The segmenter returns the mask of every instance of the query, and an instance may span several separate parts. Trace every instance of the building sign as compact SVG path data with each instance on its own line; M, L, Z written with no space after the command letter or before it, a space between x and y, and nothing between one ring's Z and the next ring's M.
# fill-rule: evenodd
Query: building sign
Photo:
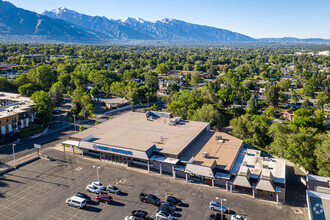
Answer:
M106 147L94 144L93 143L93 148L96 150L101 150L110 152L120 154L128 155L132 156L134 154L132 153L134 152L125 150L112 147Z

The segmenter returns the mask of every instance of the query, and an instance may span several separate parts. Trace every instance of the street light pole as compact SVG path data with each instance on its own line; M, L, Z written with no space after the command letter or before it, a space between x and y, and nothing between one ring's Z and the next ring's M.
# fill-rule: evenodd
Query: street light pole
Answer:
M16 145L17 144L12 144L13 156L14 167L16 170L15 156L15 149L14 149Z
M221 209L220 207L221 213L221 220L223 220L223 201L227 201L227 199L223 199L218 197L216 197L217 200L221 199L220 200Z
M75 134L76 132L76 115L73 115L74 119L74 124Z
M95 168L96 168L97 172L97 178L98 182L100 182L99 177L99 171L100 167L94 166L92 167Z

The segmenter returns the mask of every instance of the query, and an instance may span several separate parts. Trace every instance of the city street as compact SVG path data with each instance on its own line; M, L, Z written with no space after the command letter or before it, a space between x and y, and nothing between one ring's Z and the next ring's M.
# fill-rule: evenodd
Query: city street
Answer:
M228 199L224 204L232 213L248 215L252 219L305 219L306 213L305 208L299 208L300 212L294 212L294 207L285 206L250 198L240 194L231 193L185 182L181 180L174 180L169 177L164 177L154 174L147 174L118 165L101 163L51 149L46 149L42 154L53 157L55 161L40 159L0 177L0 219L106 219L121 220L133 210L137 209L146 210L153 218L157 210L155 206L140 202L138 197L140 193L153 193L163 199L168 195L173 195L184 200L185 205L176 212L175 219L193 220L206 219L211 212L208 208L208 203L218 197ZM101 166L100 181L106 185L110 184L118 186L122 191L121 195L112 195L114 203L110 205L95 202L95 194L85 192L86 186L97 179L93 165ZM80 210L66 205L65 200L80 191L89 194L93 201L86 209Z

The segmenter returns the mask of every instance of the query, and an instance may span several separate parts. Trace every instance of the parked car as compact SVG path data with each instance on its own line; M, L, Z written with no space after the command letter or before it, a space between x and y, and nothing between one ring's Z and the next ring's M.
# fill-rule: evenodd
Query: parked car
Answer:
M231 220L246 220L249 219L240 215L232 215L231 218Z
M212 210L221 212L221 211L225 212L227 211L225 207L226 206L222 206L221 208L221 204L217 202L213 201L212 200L209 204L209 208Z
M101 189L101 190L105 190L105 187L102 183L98 182L92 182L91 186L92 185L95 186Z
M109 185L108 185L106 189L108 192L118 194L116 195L120 194L121 190L115 186Z
M132 216L144 219L147 219L148 217L148 213L146 211L140 210L134 210L131 212Z
M149 203L159 206L161 202L159 198L152 194L147 194L141 193L139 196L140 200L145 203Z
M96 197L96 201L99 202L105 202L106 204L110 204L112 201L112 197L108 195L102 194L103 195L99 195Z
M158 212L162 211L160 212L165 212L169 214L173 215L176 213L174 211L168 208L163 206L164 207L159 206L158 211Z
M94 193L100 193L100 188L97 187L90 184L90 186L89 184L86 188L87 191Z
M181 200L177 198L172 196L168 196L166 200L166 201L170 202L174 205L182 205L182 201Z
M134 216L127 216L126 215L125 220L140 220L142 219Z
M82 198L75 196L72 197L66 200L66 203L67 205L75 207L79 209L84 208L86 205L86 200Z
M219 213L215 213L217 214L211 214L208 218L208 220L221 220L221 214ZM223 217L223 220L227 219L227 217L226 219L224 215Z
M91 203L91 198L87 195L83 193L79 192L75 195L78 197L82 198L86 200L86 203Z
M172 220L173 219L172 215L166 212L160 211L156 213L156 218L161 219Z
M178 208L173 204L172 203L167 201L168 202L165 202L161 203L160 207L166 207L166 208L171 210L174 211Z

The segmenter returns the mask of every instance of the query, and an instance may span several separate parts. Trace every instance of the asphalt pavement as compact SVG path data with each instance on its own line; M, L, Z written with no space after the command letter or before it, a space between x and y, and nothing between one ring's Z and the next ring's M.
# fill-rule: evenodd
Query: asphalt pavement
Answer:
M231 213L248 215L250 219L305 219L306 215L305 209L300 213L294 212L291 206L280 205L248 197L237 193L233 193L193 184L154 174L143 173L118 165L103 163L93 160L84 159L78 156L49 149L44 151L46 155L51 156L55 161L40 159L9 173L0 176L0 219L100 219L123 220L131 211L140 209L148 212L150 216L154 217L157 210L155 206L141 202L138 197L140 193L152 193L164 200L166 195L173 195L183 200L184 204L176 211L175 220L197 220L206 219L211 212L208 207L209 202L217 197L228 199L224 204ZM106 185L110 184L115 185L121 189L123 193L119 195L110 194L113 198L113 204L108 205L94 201L97 195L86 192L86 186L97 179L94 165L100 166L100 181ZM84 209L80 210L66 205L65 200L80 191L92 197L93 202Z

